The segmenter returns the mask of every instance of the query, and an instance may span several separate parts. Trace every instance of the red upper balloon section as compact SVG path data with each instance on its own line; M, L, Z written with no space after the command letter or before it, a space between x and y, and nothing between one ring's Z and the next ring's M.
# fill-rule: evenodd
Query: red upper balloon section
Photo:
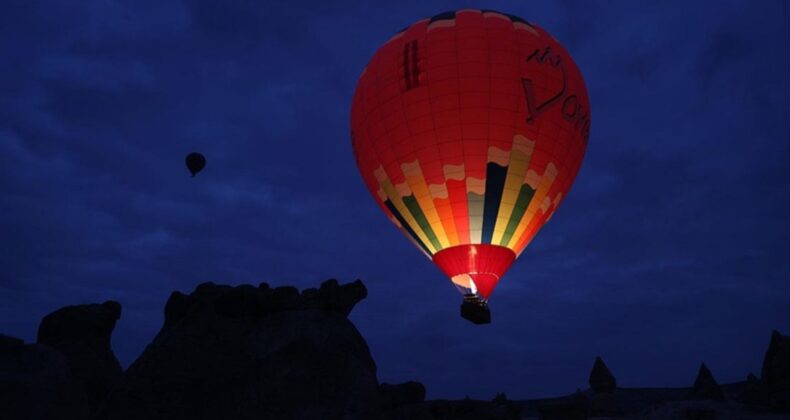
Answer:
M478 293L487 298L499 279L550 217L567 194L584 157L590 126L590 107L582 76L564 48L546 31L519 18L493 11L461 10L421 20L391 38L375 54L360 77L353 101L351 116L352 143L357 163L366 185L382 209L413 243L434 261L464 293Z

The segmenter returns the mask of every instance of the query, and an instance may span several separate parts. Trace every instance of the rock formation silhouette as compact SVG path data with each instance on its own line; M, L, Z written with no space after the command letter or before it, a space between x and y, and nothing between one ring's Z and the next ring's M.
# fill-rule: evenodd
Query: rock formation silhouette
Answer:
M77 381L72 374L65 356L61 353L44 345L36 344L25 344L22 340L0 334L0 419L38 419L45 420L90 418L90 409Z
M596 357L589 379L590 388L597 393L612 393L616 388L616 380L603 361L601 357Z
M761 375L761 386L767 406L775 410L784 411L790 411L790 337L781 335L778 331L774 330L771 337L770 343L765 355Z
M738 401L748 404L753 405L759 404L759 399L761 395L761 386L760 381L753 373L749 373L742 389L737 396Z
M375 363L363 338L347 317L368 292L361 281L341 285L330 279L317 287L300 290L289 286L271 288L268 284L232 286L203 283L190 293L173 292L164 307L164 325L137 360L123 373L110 346L111 333L122 312L119 302L64 307L46 316L40 324L37 343L27 345L21 340L0 334L0 419L5 420L259 419L369 419L392 420L508 419L531 418L557 419L634 417L650 419L679 418L786 418L790 412L790 339L774 330L766 353L760 378L750 374L745 381L719 385L703 363L692 388L621 388L601 357L596 358L589 376L590 388L565 396L513 402L501 391L491 400L425 400L426 390L421 383L379 384Z
M0 418L21 419L88 419L96 417L101 411L108 393L121 377L122 369L110 346L110 338L116 322L120 318L121 305L112 301L99 304L67 306L44 317L40 325L36 344L25 344L20 340L4 336L0 342Z
M722 401L725 399L724 394L721 388L714 378L706 364L702 363L699 370L691 391L690 398L692 399L705 400L713 400Z
M341 286L331 279L316 289L309 289L303 293L292 287L270 288L265 282L256 288L250 285L233 287L204 283L189 295L174 292L166 305L164 326L154 340L129 368L109 399L107 406L107 420L136 419L299 419L370 418L378 409L379 391L375 365L366 343L354 326L346 317L357 302L366 296L366 289L360 281Z
M44 317L39 327L37 342L55 349L64 355L72 373L82 390L93 413L100 409L109 392L122 375L122 368L111 348L111 335L117 321L121 315L121 306L118 302L108 301L101 304L70 306L58 310Z
M618 407L615 392L617 387L615 378L606 365L600 356L595 359L593 367L590 374L589 381L591 392L589 396L588 415L596 417L613 417L621 415L621 411Z

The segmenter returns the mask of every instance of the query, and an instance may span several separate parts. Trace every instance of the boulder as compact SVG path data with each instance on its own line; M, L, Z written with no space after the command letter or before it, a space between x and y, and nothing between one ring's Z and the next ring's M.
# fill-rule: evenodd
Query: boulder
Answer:
M364 340L346 316L366 293L364 286L358 281L349 286L326 283L311 299L318 299L309 306L306 298L293 287L271 288L267 285L233 287L204 283L189 295L174 293L167 305L165 324L154 340L129 368L109 399L106 414L108 420L144 419L365 419L375 415L378 407L379 393L375 364Z
M592 390L597 393L612 393L616 388L616 380L603 361L601 357L596 357L594 364L589 377L589 384Z
M771 338L770 343L764 358L761 375L761 381L762 389L766 403L770 408L780 411L790 411L790 337L784 336L774 329Z
M700 367L695 381L692 388L690 398L696 400L711 400L722 401L725 399L724 394L721 388L706 365L703 362Z

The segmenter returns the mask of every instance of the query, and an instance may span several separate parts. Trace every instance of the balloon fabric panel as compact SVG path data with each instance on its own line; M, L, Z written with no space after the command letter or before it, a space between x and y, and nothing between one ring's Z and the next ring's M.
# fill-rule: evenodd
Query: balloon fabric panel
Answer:
M544 30L516 17L492 11L460 10L421 20L391 38L379 49L361 74L353 100L351 122L353 151L363 179L379 205L404 234L445 272L461 290L472 290L487 298L498 280L556 210L572 184L584 156L590 124L589 102L581 74L563 47Z

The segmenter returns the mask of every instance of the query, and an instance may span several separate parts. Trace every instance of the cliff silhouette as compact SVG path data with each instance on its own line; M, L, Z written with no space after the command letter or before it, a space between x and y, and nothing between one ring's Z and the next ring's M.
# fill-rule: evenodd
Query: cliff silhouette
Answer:
M330 279L318 287L301 290L289 286L272 288L268 284L232 286L203 283L188 295L173 291L166 305L164 325L136 361L123 371L110 346L112 331L123 310L117 301L64 307L42 318L36 343L27 344L16 338L0 335L0 419L72 419L105 420L170 419L486 419L667 418L690 419L729 418L790 418L790 338L773 331L759 378L751 373L744 381L720 385L704 363L692 385L686 388L621 388L601 357L595 358L587 389L554 398L513 401L500 392L491 400L425 400L425 386L415 381L398 384L379 383L368 345L348 317L355 305L368 295L362 281L342 285Z

